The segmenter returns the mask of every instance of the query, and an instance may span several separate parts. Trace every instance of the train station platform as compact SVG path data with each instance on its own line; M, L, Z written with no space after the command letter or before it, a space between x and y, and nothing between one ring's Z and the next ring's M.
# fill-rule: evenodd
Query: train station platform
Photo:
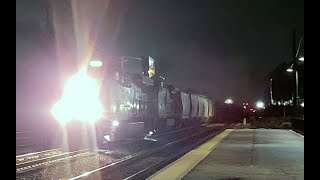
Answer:
M179 159L167 166L148 178L153 180L170 179L197 180L210 179L304 179L304 136L296 133L290 130L268 129L228 129L221 133L197 148L189 152Z

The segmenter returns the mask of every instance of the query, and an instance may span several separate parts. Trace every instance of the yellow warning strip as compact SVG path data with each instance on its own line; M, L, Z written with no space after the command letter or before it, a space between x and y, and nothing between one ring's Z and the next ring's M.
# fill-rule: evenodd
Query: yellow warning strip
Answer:
M229 134L232 130L233 129L227 129L221 133L208 141L197 148L189 152L179 159L170 164L148 178L150 180L161 180L165 179L176 180L181 179L190 171L202 160Z

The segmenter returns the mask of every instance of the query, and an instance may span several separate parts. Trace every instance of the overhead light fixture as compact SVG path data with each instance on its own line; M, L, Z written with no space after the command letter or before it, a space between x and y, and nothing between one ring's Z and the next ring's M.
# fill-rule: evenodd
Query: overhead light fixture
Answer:
M300 57L299 60L300 61L304 61L304 57Z
M289 68L285 71L290 72L292 72L295 71L291 68Z

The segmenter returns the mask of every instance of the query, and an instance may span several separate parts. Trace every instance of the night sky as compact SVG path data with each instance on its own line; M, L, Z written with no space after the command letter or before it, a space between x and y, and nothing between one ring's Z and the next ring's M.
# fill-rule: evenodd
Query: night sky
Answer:
M229 0L223 1L172 1L168 0L156 1L132 1L119 35L119 48L131 55L150 54L161 62L162 68L168 81L181 87L207 91L212 96L217 99L223 99L229 96L241 100L255 100L262 97L265 86L265 74L273 69L283 61L289 61L291 56L292 31L295 27L302 34L304 25L304 2L293 0L267 0L263 1L251 0L234 1Z
M180 1L176 0L131 0L129 1L117 1L112 13L115 21L121 21L112 40L107 36L108 32L101 28L99 32L99 48L107 48L115 55L124 55L135 56L150 55L160 62L162 74L167 78L167 82L184 89L190 88L200 91L205 91L216 100L222 100L228 97L243 101L252 101L262 98L266 87L265 80L266 74L275 68L281 62L290 60L291 54L292 32L295 27L302 34L304 30L304 0L223 0L219 1L209 0ZM51 47L41 40L41 24L44 20L44 1L34 0L17 0L16 11L17 73L17 106L23 106L23 101L27 98L34 102L45 97L56 95L57 77L56 71L52 70L59 63L46 51ZM69 27L70 30L61 31L64 37L72 37L70 29L73 25L71 7L55 10L60 19L59 27ZM104 21L101 15L98 21ZM100 7L102 0L95 7ZM105 21L103 26L109 26ZM93 4L98 1L89 1ZM87 12L85 7L82 12Z

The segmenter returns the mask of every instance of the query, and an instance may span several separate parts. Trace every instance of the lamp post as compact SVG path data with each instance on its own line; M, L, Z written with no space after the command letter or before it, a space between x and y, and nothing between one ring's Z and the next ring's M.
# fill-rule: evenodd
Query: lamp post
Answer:
M295 73L295 85L294 94L293 103L295 106L299 106L298 100L299 98L299 83L298 78L299 78L298 74L298 70L297 69L293 69L294 62L286 71L290 73Z
M296 66L299 61L304 62L304 57L298 57L300 52L302 41L304 40L303 36L301 37L299 41L298 47L296 50L296 33L294 30L293 35L293 62L292 64L286 71L290 73L295 73L295 85L293 101L294 106L299 107L299 101L298 103L299 95L299 91L298 71L296 67Z

